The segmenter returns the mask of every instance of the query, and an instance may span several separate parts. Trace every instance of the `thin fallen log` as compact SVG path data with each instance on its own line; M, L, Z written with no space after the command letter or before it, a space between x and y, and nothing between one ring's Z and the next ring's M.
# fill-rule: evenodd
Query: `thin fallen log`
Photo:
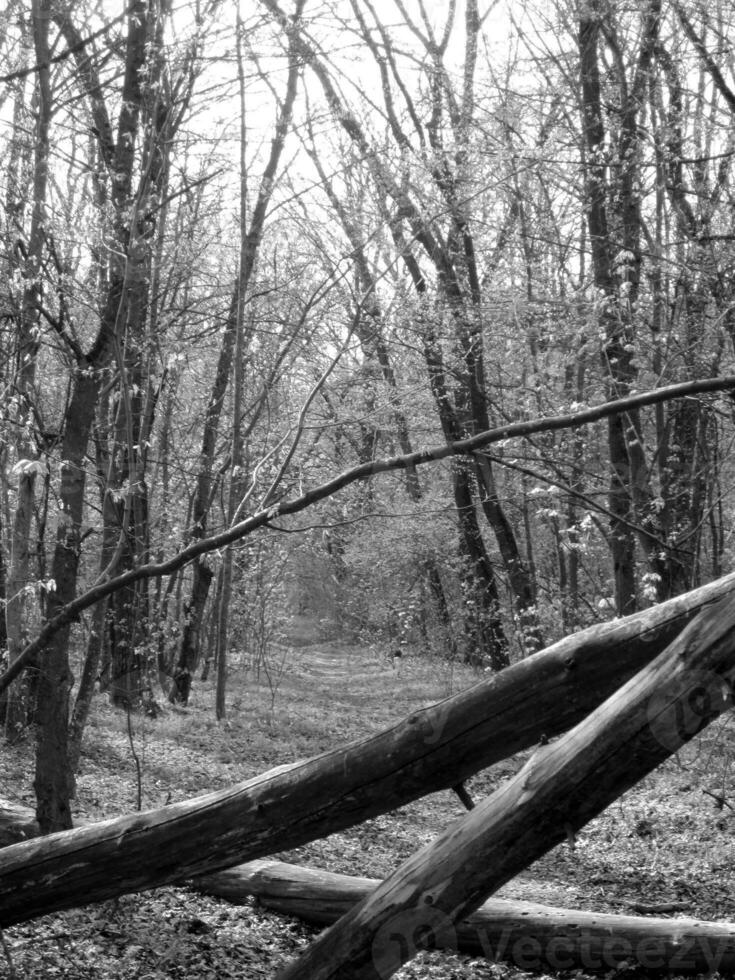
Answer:
M565 736L536 752L519 774L406 861L393 875L312 943L308 950L278 976L283 980L386 980L420 949L436 944L438 936L453 936L460 921L512 877L585 824L732 704L732 677L735 673L735 602L728 598L703 611L660 656Z
M563 640L462 693L406 717L392 728L334 751L262 775L234 787L155 810L122 817L7 847L0 854L0 927L39 915L185 879L295 847L347 828L432 792L450 788L483 768L568 729L655 657L704 604L735 591L735 574L686 595L618 621L594 627Z
M647 971L687 974L735 971L735 924L703 921L689 918L650 918L556 908L530 902L490 899L450 930L437 935L437 948L456 949L466 954L510 963L532 972L580 969L586 972L604 972L635 965ZM271 860L259 860L198 879L193 885L197 890L241 904L252 896L267 909L319 926L331 924L376 890L380 882L371 878L353 877Z
M33 810L20 804L0 800L0 848L39 836L40 830Z

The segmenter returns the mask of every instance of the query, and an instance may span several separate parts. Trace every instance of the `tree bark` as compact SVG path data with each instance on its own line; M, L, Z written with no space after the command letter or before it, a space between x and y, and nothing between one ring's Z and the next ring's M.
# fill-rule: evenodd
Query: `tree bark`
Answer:
M67 748L70 774L73 782L78 770L83 736L93 699L100 668L104 643L104 625L107 612L107 603L104 599L93 610L91 627L87 638L86 651L68 728L68 744Z
M344 829L435 791L448 789L483 768L570 728L664 648L705 603L735 594L735 575L630 617L584 631L518 663L461 694L414 713L383 733L248 781L230 789L160 809L121 818L7 848L0 859L0 927L38 915L184 879L290 848Z
M541 972L579 969L589 973L638 966L645 970L689 974L732 971L735 967L735 925L684 918L668 919L572 910L523 901L490 899L455 926L454 932L437 936L437 948L456 949L463 953L511 963L523 969ZM331 873L270 860L259 860L211 875L202 876L192 882L194 889L238 904L253 896L265 908L319 926L332 924L372 893L381 884L377 880Z
M242 41L242 25L238 8L236 19L236 54L240 109L240 254L236 294L235 335L232 370L232 429L230 455L230 482L227 495L226 521L229 527L235 521L237 509L244 492L245 482L243 470L244 442L242 429L245 344L245 318L248 286L254 260L249 260L247 216L248 202L247 138L245 80ZM228 671L229 635L234 557L232 545L225 550L222 568L222 587L218 611L217 648L217 665L215 691L215 715L218 722L226 718L226 691Z
M532 862L569 837L694 736L732 704L732 681L735 676L735 603L727 597L701 612L653 661L561 739L550 745L542 745L517 775L410 858L376 890L314 941L305 953L278 975L280 980L386 980L419 951L455 937L457 922Z

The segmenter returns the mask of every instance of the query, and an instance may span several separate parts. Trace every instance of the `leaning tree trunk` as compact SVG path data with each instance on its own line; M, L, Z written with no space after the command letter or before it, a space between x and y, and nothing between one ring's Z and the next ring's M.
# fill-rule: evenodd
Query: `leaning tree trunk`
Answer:
M732 681L735 676L735 602L728 596L704 611L652 662L567 734L551 745L542 745L517 775L410 858L378 888L313 942L306 952L278 976L281 980L386 980L419 951L455 936L458 921L532 862L569 837L705 727L732 703Z
M434 791L448 789L485 767L568 729L658 654L704 604L724 595L729 602L735 595L735 574L726 579L623 620L590 628L514 665L465 692L414 713L390 729L342 748L264 775L233 788L149 812L121 818L3 849L0 865L0 927L38 915L184 879L300 845L357 824Z

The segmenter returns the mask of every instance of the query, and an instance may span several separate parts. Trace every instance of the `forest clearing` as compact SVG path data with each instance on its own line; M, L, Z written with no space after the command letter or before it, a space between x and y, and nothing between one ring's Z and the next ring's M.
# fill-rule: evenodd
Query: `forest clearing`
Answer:
M477 681L476 673L463 666L410 658L397 675L380 652L329 640L295 647L286 660L272 710L268 683L238 670L232 684L230 721L225 728L211 722L212 685L196 685L194 699L184 713L167 708L158 719L135 717L131 742L140 761L141 806L155 807L233 783L388 725L404 714ZM732 920L735 913L731 802L734 798L732 759L735 742L731 715L709 728L579 834L572 846L565 842L501 890L499 897L596 912ZM18 977L120 978L221 977L270 977L313 936L315 927L271 913L250 898L241 907L181 887L136 894L47 917L4 930L4 938ZM351 875L382 878L464 810L455 794L446 790L347 831L278 856L279 860ZM138 778L125 719L100 700L93 714L78 783L75 822L132 812L137 802ZM439 952L423 954L395 976L513 980L533 975L501 961ZM31 745L25 742L2 754L0 778L5 794L32 806L32 789L28 780ZM472 797L486 796L523 763L525 756L501 762L467 783ZM615 976L637 975L623 968ZM10 975L7 959L0 975Z

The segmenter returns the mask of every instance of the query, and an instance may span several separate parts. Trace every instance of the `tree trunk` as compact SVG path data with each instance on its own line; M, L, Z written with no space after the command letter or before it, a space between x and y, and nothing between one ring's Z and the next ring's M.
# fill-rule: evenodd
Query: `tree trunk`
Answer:
M231 369L237 326L237 289L231 299L229 312L222 340L211 393L205 415L192 512L192 540L205 538L212 493L213 471L217 435ZM192 584L189 599L184 603L185 616L169 699L173 703L187 704L191 688L191 679L199 657L201 623L212 577L207 556L199 556L192 562Z
M0 870L0 927L45 913L177 881L284 850L344 829L435 791L448 789L483 768L570 728L659 653L704 604L723 596L730 602L735 594L735 574L723 580L628 618L590 628L514 665L465 692L414 713L387 731L306 761L276 770L233 788L160 809L113 820L5 849Z
M292 50L284 99L281 103L268 159L260 184L248 231L241 248L241 266L231 301L211 393L205 416L194 501L192 538L196 540L205 536L208 514L211 503L212 477L217 435L230 373L238 327L238 298L246 292L254 269L262 237L267 211L275 185L275 179L289 128L301 68ZM174 682L168 699L172 702L186 703L191 683L191 677L199 656L200 626L212 576L199 567L207 558L196 558L193 564L193 582L174 675ZM303 0L297 0L297 13L303 5ZM248 338L242 338L242 345L246 346Z
M107 600L103 600L93 608L92 623L87 642L86 653L68 730L68 752L69 768L73 778L78 770L81 751L82 740L95 690L95 684L99 675L104 639L104 627L107 611Z
M544 645L537 615L535 582L530 565L524 562L519 550L515 534L499 499L490 459L480 454L475 454L475 468L482 508L488 522L493 529L508 577L516 606L520 628L522 649L527 652L536 652Z
M30 539L35 496L35 471L18 471L17 499L12 526L10 559L7 578L7 598L5 609L8 661L12 666L29 639L29 618L31 613L33 589L30 576ZM5 714L5 733L10 740L17 739L33 718L34 713L30 695L29 674L17 680L8 690ZM24 462L31 467L35 464L27 456Z
M516 776L450 826L433 842L416 853L370 895L314 941L304 954L278 975L283 980L386 980L420 950L455 937L457 922L528 865L573 834L689 740L731 705L731 686L735 671L735 601L727 597L701 612L659 656L567 734L551 745L542 745Z
M608 165L603 107L600 46L605 30L603 6L595 0L581 9L578 35L582 120L582 148L585 158L585 204L595 285L601 297L599 317L605 340L602 355L602 367L610 398L624 397L631 392L636 377L634 312L639 288L641 232L638 145L640 134L639 117L648 69L659 30L660 0L650 0L642 9L641 38L632 82L618 77L621 105L619 130L610 137L617 160ZM608 418L608 452L610 467L608 502L611 515L610 544L617 615L633 613L637 603L635 536L636 509L643 514L651 497L639 415L633 412ZM644 533L641 540L646 553L652 553L655 546Z
M458 519L460 556L463 561L460 574L467 646L465 657L466 662L474 666L482 666L488 663L498 672L509 665L508 646L501 618L499 595L495 575L478 522L470 485L468 463L464 460L455 460L452 466L452 484Z
M62 454L61 512L52 567L56 590L49 595L48 618L74 599L79 568L86 473L86 456L104 368L111 356L113 343L125 305L126 274L124 260L113 250L109 285L97 337L88 355L78 354L71 400L65 421ZM68 751L69 693L72 679L68 661L69 623L52 635L44 656L44 667L39 684L35 787L37 799L37 814L43 833L71 827L70 801L74 786ZM109 150L115 156L108 161L118 175L126 173L130 176L137 118L126 98L120 113L118 148ZM141 8L130 16L127 54L125 95L129 94L132 77L138 82L138 72L144 56L144 29ZM60 29L75 43L79 39L66 11L61 16ZM115 185L119 192L125 183L116 179ZM89 87L89 77L81 70L82 77Z
M35 785L37 797L37 815L45 832L67 828L72 825L69 806L72 784L72 767L68 756L67 729L69 714L69 695L72 679L68 661L68 647L71 627L67 624L53 635L43 656L45 669L40 678L39 690ZM85 459L99 391L99 372L86 368L77 369L63 436L60 499L60 512L52 568L56 588L49 596L48 617L74 598L81 554L81 537L86 479Z
M457 657L458 649L449 605L442 581L439 567L436 559L433 555L426 558L423 565L428 593L432 600L431 604L435 613L436 619L430 618L429 622L437 622L439 626L439 633L440 643L446 644L448 648L447 655L449 661L454 663ZM422 618L422 622L426 628L426 614Z
M192 586L190 599L184 602L184 624L169 699L171 703L187 704L191 691L192 675L196 668L199 655L202 620L211 581L214 574L205 556L194 562L192 568Z
M39 344L42 297L41 270L45 243L46 203L49 169L49 134L52 110L48 28L50 13L50 0L33 0L31 16L35 62L38 66L36 88L34 95L35 119L31 222L25 259L22 269L23 290L17 347L18 368L13 387L18 396L14 421L18 432L16 471L18 475L17 502L11 533L11 556L7 576L7 600L5 610L9 664L17 658L27 642L34 595L30 565L31 552L30 539L35 499L35 482L39 465L32 435L36 427L33 421L33 402ZM5 722L8 737L16 737L33 718L32 690L27 676L18 680L8 692Z
M126 186L116 203L119 236L125 258L124 302L119 312L114 349L118 379L117 397L109 400L115 408L109 429L111 433L103 510L106 532L115 536L118 543L107 575L116 575L146 563L150 556L149 500L146 476L149 439L155 415L158 391L153 379L149 350L160 341L150 332L150 293L156 237L162 239L167 209L160 209L154 222L145 216L141 202L151 198L164 201L168 191L169 157L176 128L172 106L167 103L162 82L163 65L160 53L163 42L164 11L153 8L138 22L139 31L128 43L139 68L135 74L126 73L124 97L134 140L136 129L142 133L141 159L144 167L134 187L134 153L129 154ZM149 693L152 652L148 582L134 582L109 598L107 625L111 660L110 697L113 704L131 711L139 707ZM147 84L142 84L142 66L147 70ZM136 215L131 222L125 216L125 210Z
M438 932L436 948L457 949L464 954L513 963L524 970L538 972L576 970L587 972L612 971L623 967L680 974L710 973L713 969L725 974L735 969L735 925L684 918L671 919L591 912L551 907L524 901L490 899L446 933ZM253 896L264 908L319 926L332 924L372 893L381 883L374 879L347 876L270 860L259 860L192 881L195 890L241 904Z
M240 250L237 286L235 340L233 355L231 460L226 517L228 527L234 523L245 485L243 469L243 436L241 424L243 411L243 388L245 349L245 317L248 285L254 266L254 259L248 257L248 239L247 216L248 199L246 150L247 142L245 81L242 42L242 26L238 7L236 18L236 50L240 108ZM225 550L223 562L221 595L218 610L217 642L218 646L215 699L215 714L218 722L226 718L226 690L228 671L229 635L234 556L233 545Z

